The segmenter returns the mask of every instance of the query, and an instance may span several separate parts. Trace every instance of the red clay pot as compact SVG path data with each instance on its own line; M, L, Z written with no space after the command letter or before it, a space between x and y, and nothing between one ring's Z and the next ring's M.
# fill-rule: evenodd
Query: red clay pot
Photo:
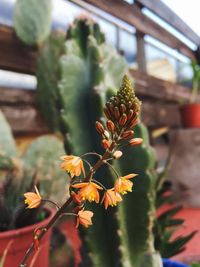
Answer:
M198 104L191 104L185 105L180 108L180 112L181 116L182 124L185 128L200 128L200 103Z
M48 209L49 216L44 220L40 222L33 225L14 230L7 231L3 232L0 232L0 259L2 256L4 251L10 242L11 243L9 247L5 262L3 267L19 267L22 260L26 251L29 247L32 242L33 238L33 233L35 229L41 227L45 227L46 225L51 219L54 213ZM35 252L28 262L28 266L30 265L31 261L35 263L31 267L48 267L49 261L49 247L51 232L51 230L49 230L42 241L38 251Z

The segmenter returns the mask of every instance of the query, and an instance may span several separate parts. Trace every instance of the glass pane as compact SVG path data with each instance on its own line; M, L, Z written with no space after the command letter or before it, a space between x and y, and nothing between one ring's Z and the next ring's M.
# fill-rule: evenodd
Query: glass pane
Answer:
M168 81L175 82L177 81L176 64L176 59L158 48L147 43L145 45L147 64L147 71L149 74L154 76Z
M130 33L123 30L119 30L119 50L121 54L125 56L126 59L129 64L134 65L136 64L136 55L137 51L136 44L136 39L135 35Z

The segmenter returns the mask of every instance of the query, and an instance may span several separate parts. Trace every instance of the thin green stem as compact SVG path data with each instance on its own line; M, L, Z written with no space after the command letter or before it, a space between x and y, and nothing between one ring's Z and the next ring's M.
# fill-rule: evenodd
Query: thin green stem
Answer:
M108 162L107 161L106 159L104 162L104 163L110 167L118 178L119 177L121 176L119 174L114 167Z
M86 153L80 156L80 158L85 157L83 156L93 155L98 156L100 158L103 156L95 152L89 152L87 153Z
M58 211L61 207L56 203L48 199L42 199L42 202L47 202L53 204L55 207L56 205L56 207Z

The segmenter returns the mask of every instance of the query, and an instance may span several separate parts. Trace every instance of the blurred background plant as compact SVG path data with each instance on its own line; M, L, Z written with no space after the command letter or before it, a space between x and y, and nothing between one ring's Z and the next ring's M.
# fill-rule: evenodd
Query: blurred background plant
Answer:
M0 131L0 191L0 231L4 231L21 227L31 224L41 219L45 214L35 210L31 211L25 208L23 201L23 194L28 190L32 190L34 185L37 185L41 192L44 198L51 196L51 198L58 202L62 201L65 196L66 198L67 188L62 185L66 185L66 179L62 174L57 166L60 155L64 154L63 144L56 136L42 136L33 141L23 154L20 157L15 143L10 127L3 114L4 113L0 113L0 120L1 124Z
M192 85L192 93L190 102L193 103L197 101L197 99L196 99L198 95L200 88L200 65L194 61L191 63L192 71L193 69Z

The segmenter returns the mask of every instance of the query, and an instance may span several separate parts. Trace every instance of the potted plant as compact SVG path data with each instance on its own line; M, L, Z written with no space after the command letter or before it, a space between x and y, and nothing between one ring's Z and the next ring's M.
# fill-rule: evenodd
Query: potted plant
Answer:
M182 123L185 128L200 128L200 103L196 102L198 101L198 94L200 87L200 66L198 63L194 62L192 62L191 66L193 71L192 86L192 91L190 101L189 103L182 106L181 105L180 111Z
M57 164L57 160L58 156L64 153L63 145L61 141L57 138L53 136L43 136L38 138L32 142L23 154L19 157L14 139L12 135L11 130L3 114L0 111L0 215L0 258L4 267L17 267L19 264L25 252L33 238L33 233L35 229L39 229L48 223L51 219L54 213L53 209L41 208L37 210L30 209L26 209L23 199L23 193L28 190L32 190L35 183L45 197L51 196L54 200L62 200L66 192L66 188L62 186L65 179L59 170L54 169ZM51 231L45 237L44 244L35 256L29 260L33 262L31 266L44 267L48 267L49 244ZM38 200L40 200L40 194L38 193ZM36 192L39 191L36 187Z

